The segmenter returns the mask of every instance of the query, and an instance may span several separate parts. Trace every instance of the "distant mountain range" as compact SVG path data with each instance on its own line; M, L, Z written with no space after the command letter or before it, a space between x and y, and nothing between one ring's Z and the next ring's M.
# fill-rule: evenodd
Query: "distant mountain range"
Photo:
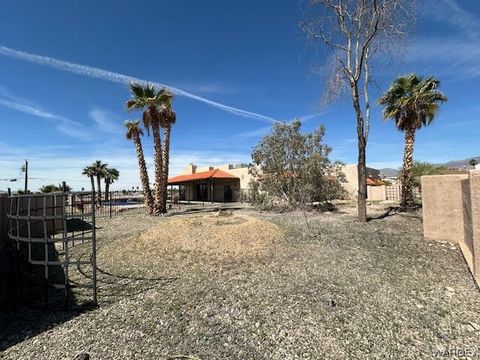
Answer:
M471 159L475 159L480 165L480 156L476 156L478 157L474 157L460 160L455 160L451 161L441 164L437 164L435 165L442 166L443 166L449 169L467 170L472 168L471 167L469 163ZM398 177L400 172L399 169L387 168L382 168L384 169L379 169L380 173L380 177Z
M480 165L480 156L476 156L478 157L467 158L469 159L457 160L451 161L444 164L439 164L448 168L461 169L469 169L471 168L470 163L469 165L470 160L475 159Z
M400 172L398 169L388 168L382 168L384 169L379 169L381 178L386 177L398 177Z

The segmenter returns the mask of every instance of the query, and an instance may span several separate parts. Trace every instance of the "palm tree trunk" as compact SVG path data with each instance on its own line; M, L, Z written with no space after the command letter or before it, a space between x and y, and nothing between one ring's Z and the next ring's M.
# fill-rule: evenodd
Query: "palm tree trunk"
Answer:
M153 214L154 210L154 202L149 184L149 180L148 173L143 151L141 140L138 134L134 138L134 142L136 147L136 151L138 160L140 173L140 177L142 185L144 197L144 202L147 208L148 214Z
M152 129L154 144L154 152L155 174L155 183L154 214L159 215L164 206L163 203L162 193L163 175L162 152L162 148L160 134L160 127L158 121L152 124Z
M105 202L108 202L109 200L109 190L110 180L108 179L106 179L105 184Z
M97 192L98 206L101 206L102 204L101 184L101 176L99 175L97 175L97 188L98 186Z
M402 183L401 208L406 209L414 207L415 203L413 195L413 179L412 175L413 159L413 155L415 136L415 128L405 129L405 135L404 154L402 174Z
M161 210L162 214L167 212L166 206L167 202L168 184L169 159L170 142L171 125L169 124L164 127L164 139L162 153L163 176L162 191L162 203L163 207Z
M90 177L91 183L91 188L93 194L95 191L95 187L94 178L92 174Z

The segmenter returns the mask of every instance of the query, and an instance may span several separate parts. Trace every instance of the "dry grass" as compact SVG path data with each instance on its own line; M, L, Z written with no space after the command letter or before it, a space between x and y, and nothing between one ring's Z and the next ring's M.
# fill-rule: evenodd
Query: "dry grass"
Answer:
M247 215L234 215L226 217L220 217L210 214L205 215L183 216L162 221L144 232L119 241L110 242L101 248L98 253L98 262L106 269L126 268L131 272L133 266L137 273L153 275L162 269L161 263L165 263L166 259L173 260L180 264L188 260L197 262L201 259L209 261L226 261L244 260L250 258L257 258L265 255L273 243L283 238L283 232L278 226L270 222Z

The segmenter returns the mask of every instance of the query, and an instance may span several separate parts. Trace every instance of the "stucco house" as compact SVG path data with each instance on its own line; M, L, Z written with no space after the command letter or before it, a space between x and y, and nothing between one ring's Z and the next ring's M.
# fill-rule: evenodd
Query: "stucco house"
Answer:
M358 171L357 164L347 164L342 167L342 171L345 175L346 182L342 184L344 188L348 194L351 198L356 198L358 191ZM367 185L375 186L376 180L381 180L380 176L380 172L379 170L367 167Z
M179 186L179 194L180 200L195 201L225 202L234 201L238 198L239 193L243 191L248 191L250 181L253 177L249 172L249 166L246 164L236 164L238 165L227 164L215 167L198 167L194 164L190 164L178 175L168 179L168 185Z
M226 164L215 167L211 166L205 167L199 167L194 164L189 164L185 169L176 176L169 178L168 184L172 186L178 186L180 200L195 201L225 202L236 201L240 193L248 191L250 182L254 177L249 173L249 164ZM358 173L356 164L347 164L342 167L342 170L345 175L346 182L342 184L350 198L356 198L358 191ZM379 170L371 168L367 168L367 185L375 185L377 180L381 180Z

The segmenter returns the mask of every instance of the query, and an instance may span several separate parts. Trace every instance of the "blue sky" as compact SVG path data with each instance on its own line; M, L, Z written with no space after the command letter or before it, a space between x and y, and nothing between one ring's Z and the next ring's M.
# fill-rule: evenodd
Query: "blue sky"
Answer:
M178 118L172 134L172 175L190 162L202 165L249 162L251 147L269 130L270 119L290 120L297 116L305 120L304 128L309 131L321 124L326 126L325 142L333 147L332 159L353 163L356 158L356 140L353 110L347 98L321 110L318 106L323 87L322 79L310 72L313 52L297 25L302 18L302 1L248 0L235 2L220 0L192 1L51 1L45 2L19 1L3 3L0 15L0 118L2 122L0 137L0 179L18 177L23 159L29 158L33 190L43 184L65 180L77 189L90 184L81 175L81 168L98 158L121 170L121 178L116 188L138 185L137 165L133 145L124 139L123 121L139 115L124 111L124 102L129 98L128 87L122 82L131 77L169 85L186 92L173 101ZM432 126L418 132L415 154L417 160L436 162L479 156L480 129L476 125L480 108L480 97L477 84L480 77L480 2L473 0L424 0L419 3L418 22L402 61L375 69L377 85L371 94L376 99L395 76L411 72L438 77L449 100ZM374 108L367 157L369 165L375 167L400 167L404 138L391 123L381 122L379 108ZM152 157L151 139L144 138L149 165ZM0 182L0 189L22 187L22 183Z

